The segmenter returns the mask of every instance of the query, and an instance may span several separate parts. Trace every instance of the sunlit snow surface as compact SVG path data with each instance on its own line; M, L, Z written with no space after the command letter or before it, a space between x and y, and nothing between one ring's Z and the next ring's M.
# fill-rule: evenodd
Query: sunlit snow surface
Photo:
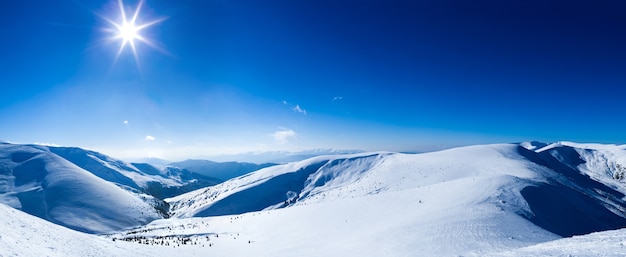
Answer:
M626 154L623 146L597 145L523 143L466 147L431 153L413 155L382 152L334 156L322 156L300 162L271 167L230 180L222 184L168 199L173 207L171 211L176 218L156 220L145 226L102 236L91 245L65 243L80 237L92 237L39 221L35 230L22 224L34 218L3 207L2 231L12 230L10 234L1 233L0 244L0 255L29 254L17 244L28 244L29 250L42 248L53 256L82 256L86 254L94 256L172 256L467 256L622 256L625 251L626 233L616 230L562 239L562 235L577 235L589 232L625 227L624 197L625 187L621 176ZM37 231L54 234L56 239L37 244L27 242L30 238L41 238ZM86 247L101 249L87 252Z
M115 244L108 240L97 236L79 232L57 225L48 222L14 209L0 203L0 256L52 256L50 257L62 256L156 256L160 253L156 250L138 248L134 245Z

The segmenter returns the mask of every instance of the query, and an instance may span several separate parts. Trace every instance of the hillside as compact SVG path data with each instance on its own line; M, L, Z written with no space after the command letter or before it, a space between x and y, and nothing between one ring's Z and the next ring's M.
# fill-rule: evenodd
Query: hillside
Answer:
M0 144L0 202L46 220L77 230L92 233L108 232L145 224L155 219L161 218L162 214L149 203L151 196L131 193L100 178L51 152L45 147L22 145Z

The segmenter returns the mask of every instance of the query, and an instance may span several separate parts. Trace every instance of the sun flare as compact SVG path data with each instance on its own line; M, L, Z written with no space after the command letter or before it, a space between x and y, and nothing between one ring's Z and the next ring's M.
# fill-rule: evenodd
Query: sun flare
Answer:
M116 41L120 41L120 45L115 58L116 61L128 44L129 45L136 60L138 62L137 46L137 42L141 42L159 50L163 50L157 46L150 40L141 34L142 30L159 23L165 20L165 18L156 19L148 22L140 23L140 11L145 1L140 0L131 17L127 16L126 10L131 8L125 6L122 0L118 0L117 4L119 8L119 17L117 21L111 19L106 17L102 17L113 27L107 29L112 35L109 39Z

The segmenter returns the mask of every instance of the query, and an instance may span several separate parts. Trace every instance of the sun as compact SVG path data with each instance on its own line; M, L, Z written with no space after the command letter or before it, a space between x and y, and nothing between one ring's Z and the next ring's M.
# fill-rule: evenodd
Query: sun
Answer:
M125 41L126 42L129 42L134 45L134 39L139 39L141 38L139 34L138 35L139 30L137 26L135 26L135 24L126 22L128 23L123 24L120 28L118 28L119 32L117 37L119 37L123 39L123 45Z
M120 45L115 58L116 62L126 46L129 46L131 49L136 61L138 62L137 43L141 42L154 48L163 51L165 51L150 40L141 34L142 30L159 23L165 20L167 18L162 18L142 23L139 22L140 18L140 11L145 1L140 0L136 8L132 13L132 16L127 16L126 10L131 8L125 6L122 0L118 0L117 4L119 8L119 17L116 21L110 18L104 16L100 16L112 26L106 29L111 35L108 39L115 41L119 41Z

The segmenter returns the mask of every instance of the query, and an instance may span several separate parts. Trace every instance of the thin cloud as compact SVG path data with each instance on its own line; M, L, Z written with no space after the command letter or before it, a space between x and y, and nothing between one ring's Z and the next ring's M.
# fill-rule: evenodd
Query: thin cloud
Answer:
M305 116L307 113L307 111L303 109L298 105L297 105L293 108L292 109L293 111L304 114Z
M290 141L289 140L297 137L297 133L294 131L290 129L284 129L282 130L276 131L276 132L272 134L277 143L282 144L286 144Z
M152 136L148 135L145 137L146 142L147 141L154 141L156 138Z
M299 104L293 105L294 104L287 102L285 99L284 101L283 99L282 104L290 107L292 111L299 113L301 113L305 115L307 115L307 111L301 107L300 106Z
M333 96L332 102L338 101L343 99L343 97L341 96L335 96L334 98Z
M129 121L128 120L125 120L124 119L123 124L128 125L129 123Z

